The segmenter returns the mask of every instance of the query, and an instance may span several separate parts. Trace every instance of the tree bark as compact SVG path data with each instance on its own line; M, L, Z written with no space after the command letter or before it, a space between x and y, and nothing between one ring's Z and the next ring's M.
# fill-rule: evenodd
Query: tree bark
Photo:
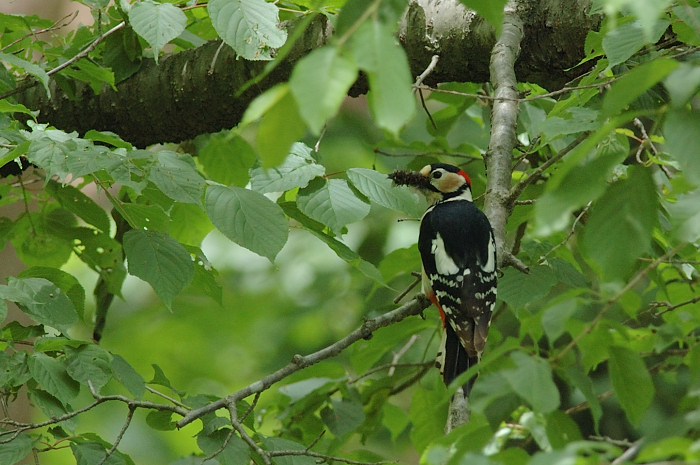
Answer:
M247 81L263 72L266 63L237 59L233 50L217 41L162 58L158 65L147 59L139 71L117 85L117 91L105 86L97 96L87 85L76 82L76 99L70 99L55 82L51 82L51 97L38 85L20 95L20 101L31 108L40 110L39 120L67 131L85 132L90 129L112 131L139 147L162 142L177 142L235 126L250 102L261 93L277 83L286 81L296 61L315 48L323 46L333 33L324 17L318 16L303 33L291 52L265 79L238 95L238 91ZM420 75L435 54L440 56L439 64L425 84L453 81L488 82L490 52L496 41L492 28L483 19L454 0L419 0L411 2L400 23L398 38L406 51L413 74ZM533 82L551 90L558 88L576 75L574 67L584 56L584 42L587 32L599 26L600 17L587 15L590 0L528 0L523 2L524 40L516 71L518 82ZM351 90L354 95L366 92L366 84L360 80Z

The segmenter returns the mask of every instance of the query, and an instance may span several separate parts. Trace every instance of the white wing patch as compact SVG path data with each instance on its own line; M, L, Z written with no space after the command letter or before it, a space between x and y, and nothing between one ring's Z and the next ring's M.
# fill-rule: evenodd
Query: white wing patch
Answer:
M495 271L496 263L496 251L495 240L493 234L491 234L490 237L487 254L488 258L486 264L482 267L485 272L491 273Z
M438 232L435 238L432 240L431 251L435 259L436 269L437 273L443 275L451 275L459 272L459 268L452 259L446 252L444 242L440 234Z

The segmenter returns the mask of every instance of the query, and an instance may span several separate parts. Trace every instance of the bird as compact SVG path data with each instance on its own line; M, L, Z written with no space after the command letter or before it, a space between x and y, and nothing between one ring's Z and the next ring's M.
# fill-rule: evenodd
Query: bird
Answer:
M388 176L396 184L413 186L425 195L429 205L420 222L418 247L422 263L422 291L439 310L442 323L442 342L435 360L445 384L449 386L458 376L479 362L485 346L497 293L497 261L495 239L491 225L486 215L474 205L471 189L471 180L465 171L456 166L442 163L436 163L424 166L419 172L398 170ZM468 396L476 377L472 376L462 387L464 395Z

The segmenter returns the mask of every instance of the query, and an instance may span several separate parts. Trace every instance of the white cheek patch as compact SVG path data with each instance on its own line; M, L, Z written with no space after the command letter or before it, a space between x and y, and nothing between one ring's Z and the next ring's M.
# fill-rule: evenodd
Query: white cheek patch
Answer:
M447 275L457 274L459 272L459 268L445 250L444 241L438 232L435 239L432 240L431 251L435 258L436 270L438 274Z
M496 251L495 240L493 234L491 234L490 239L488 245L487 258L487 263L483 266L483 270L490 273L495 271L496 263Z

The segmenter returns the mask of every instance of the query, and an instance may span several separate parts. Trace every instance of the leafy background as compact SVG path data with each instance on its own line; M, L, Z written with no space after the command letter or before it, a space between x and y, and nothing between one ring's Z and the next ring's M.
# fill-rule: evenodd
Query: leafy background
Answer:
M406 57L392 36L404 2L285 2L214 0L206 4L84 0L97 22L51 38L27 33L57 26L37 16L1 15L0 165L14 166L19 155L35 167L0 184L1 205L19 212L0 220L0 236L27 268L0 284L3 348L0 359L3 406L14 403L1 426L0 463L247 463L306 464L317 460L309 452L361 462L520 464L621 462L624 453L639 463L670 461L698 463L699 309L697 296L700 182L697 99L700 8L695 2L594 2L590 13L603 15L601 27L587 36L583 61L592 68L561 94L523 82L512 178L513 206L508 223L508 245L530 273L504 266L499 284L499 302L479 377L471 397L472 421L448 435L443 434L449 394L431 366L437 343L438 318L432 309L379 330L336 356L299 371L237 406L242 423L231 422L224 409L177 429L175 424L188 409L195 409L245 387L288 363L294 354L310 354L344 337L364 320L389 312L420 266L416 249L417 221L425 205L412 191L392 187L384 175L396 167L417 169L435 160L460 164L470 173L480 206L486 182L483 164L490 129L489 86L475 83L445 83L424 95L430 116L418 106ZM276 25L282 20L303 20L321 14L335 22L334 40L298 60L289 79L264 92L249 106L239 126L182 143L140 149L110 131L67 132L36 121L36 112L21 102L22 77L28 76L47 91L52 80L68 95L80 81L98 93L112 88L137 71L144 60L180 52L217 36L248 61L269 60L291 37ZM465 2L500 29L503 2ZM345 98L360 71L371 88L365 99ZM106 322L98 345L92 341L95 322ZM24 398L33 407L30 415L13 410ZM92 44L88 58L68 62Z

